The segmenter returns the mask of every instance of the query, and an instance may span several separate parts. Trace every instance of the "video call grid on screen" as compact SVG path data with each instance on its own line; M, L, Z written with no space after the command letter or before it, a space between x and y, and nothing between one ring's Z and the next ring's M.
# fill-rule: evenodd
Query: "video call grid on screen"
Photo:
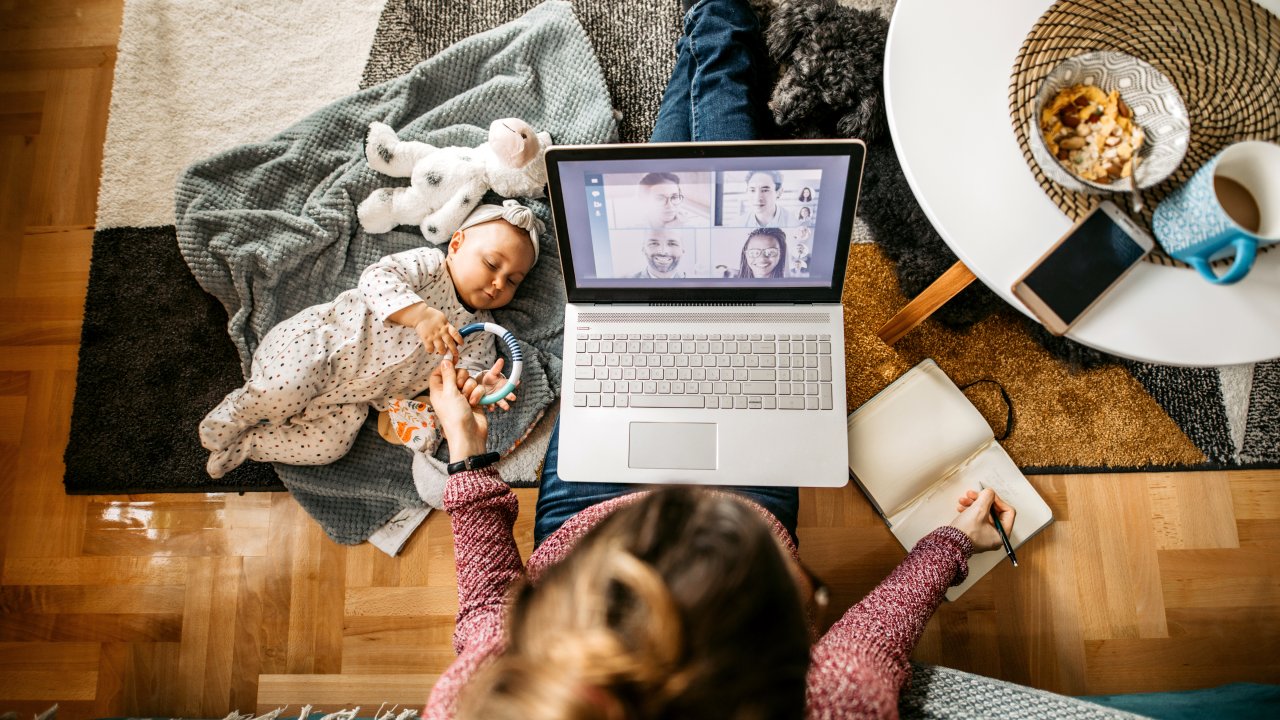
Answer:
M678 158L572 161L559 162L559 181L578 288L714 288L759 287L762 283L777 288L828 288L835 269L838 234L849 175L849 157L836 155Z

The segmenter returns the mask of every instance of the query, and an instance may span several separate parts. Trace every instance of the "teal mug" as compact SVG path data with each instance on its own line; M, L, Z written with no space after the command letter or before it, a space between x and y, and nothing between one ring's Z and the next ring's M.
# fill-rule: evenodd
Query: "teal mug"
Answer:
M1280 241L1280 145L1261 141L1244 141L1228 146L1198 170L1185 185L1164 199L1155 210L1152 226L1155 237L1170 256L1189 264L1209 281L1224 285L1238 282L1250 271L1260 246ZM1210 263L1232 255L1236 256L1229 269L1221 276L1215 273Z

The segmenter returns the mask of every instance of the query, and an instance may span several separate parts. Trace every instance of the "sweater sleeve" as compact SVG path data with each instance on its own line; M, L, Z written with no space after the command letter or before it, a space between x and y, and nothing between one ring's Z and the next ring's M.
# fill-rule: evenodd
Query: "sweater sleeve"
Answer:
M373 311L378 321L386 323L388 315L423 300L416 292L427 287L443 270L443 255L440 250L433 248L417 248L384 257L364 270L359 281L358 287L366 303Z
M446 482L443 504L452 521L459 602L454 641L457 658L434 685L427 705L426 718L450 718L454 716L459 694L484 662L502 651L505 644L504 629L507 592L510 584L524 575L524 567L519 555L512 531L518 511L518 502L494 467L452 474Z
M808 679L807 718L896 718L899 695L910 676L909 658L932 615L940 603L948 587L963 582L968 572L967 560L973 551L972 542L964 533L950 526L939 528L921 539L899 566L885 580L841 618L813 648Z

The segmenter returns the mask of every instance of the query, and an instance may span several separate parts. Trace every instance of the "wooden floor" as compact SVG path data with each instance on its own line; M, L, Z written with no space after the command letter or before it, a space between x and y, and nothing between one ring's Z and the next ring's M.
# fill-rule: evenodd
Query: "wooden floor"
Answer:
M0 657L0 710L39 711L58 701L63 718L141 715L208 717L307 702L318 706L419 704L453 656L450 639L456 603L448 519L432 516L400 559L331 543L287 495L66 497L61 484L91 243L97 185L122 0L0 0ZM1020 552L1021 569L1002 566L960 601L939 611L917 652L917 658L1072 694L1196 688L1243 680L1280 682L1280 472L1036 477L1033 481L1054 509L1059 522ZM800 532L805 560L836 589L836 604L848 606L888 572L903 554L854 488L804 493ZM518 536L528 552L534 491L522 491Z

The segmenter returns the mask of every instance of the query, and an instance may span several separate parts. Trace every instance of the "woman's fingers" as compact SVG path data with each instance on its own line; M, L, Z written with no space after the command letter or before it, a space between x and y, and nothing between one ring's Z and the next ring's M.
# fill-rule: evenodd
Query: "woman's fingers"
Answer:
M434 392L439 385L439 389L447 395L451 389L456 391L456 375L454 367L452 363L446 360L438 364L431 377L430 386Z
M1000 521L1006 532L1011 531L1016 518L1016 509L1002 499L996 496L993 504L999 515Z
M969 490L957 500L957 512L962 512L974 502L978 495L975 491Z
M438 364L432 371L429 376L429 395L438 395L442 390L444 382L443 375L444 369L442 364Z

